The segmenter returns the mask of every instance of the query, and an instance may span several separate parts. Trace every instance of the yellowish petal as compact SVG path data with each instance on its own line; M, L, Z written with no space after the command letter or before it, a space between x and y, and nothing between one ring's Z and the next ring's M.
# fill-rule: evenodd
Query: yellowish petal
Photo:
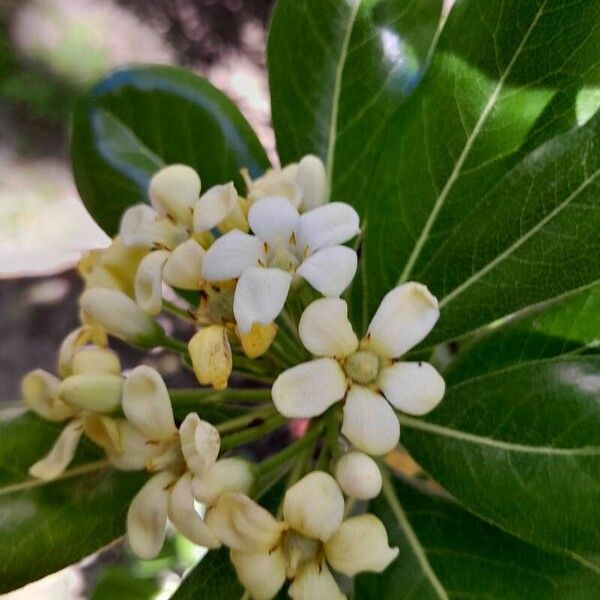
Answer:
M236 333L245 354L252 359L262 356L269 348L277 333L278 328L275 323L270 323L265 325L255 322L248 333L244 333L238 328L236 328Z
M254 600L270 600L275 596L285 582L285 558L281 549L278 545L274 550L259 552L246 552L231 550L229 554L239 580Z
M217 390L226 388L233 366L231 349L227 334L226 328L219 325L211 325L200 330L189 340L188 347L194 372L199 382L204 385L211 385Z

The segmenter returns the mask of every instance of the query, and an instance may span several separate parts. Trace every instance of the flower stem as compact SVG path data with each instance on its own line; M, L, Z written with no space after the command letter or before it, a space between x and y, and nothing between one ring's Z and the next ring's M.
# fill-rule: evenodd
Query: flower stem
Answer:
M187 343L177 339L165 334L160 341L158 345L164 348L170 349L183 354L187 354L188 350Z
M216 428L219 432L221 434L244 427L251 424L254 421L258 419L263 419L274 414L274 407L271 405L268 406L255 410L247 414L233 418L216 425Z
M236 433L226 436L221 439L221 450L224 451L243 445L256 440L262 437L266 434L280 427L287 422L286 418L278 414L277 414L255 427Z
M234 402L238 403L249 402L262 402L271 400L271 391L268 389L228 389L216 391L211 388L181 388L177 389L169 389L169 393L172 403L203 403L201 404Z
M187 309L178 306L174 303L163 299L163 310L171 314L188 322L195 322L195 320L189 313Z

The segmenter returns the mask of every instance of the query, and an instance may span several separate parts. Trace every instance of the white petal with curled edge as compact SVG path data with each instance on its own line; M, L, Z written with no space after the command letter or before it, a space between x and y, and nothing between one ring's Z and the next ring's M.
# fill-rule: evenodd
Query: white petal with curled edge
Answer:
M168 509L168 516L176 529L188 539L194 543L207 548L217 548L221 545L218 539L211 531L195 508L192 492L191 474L187 473L180 477L174 486L169 496Z
M231 549L236 550L250 552L268 551L274 548L279 542L285 526L279 522L267 511L247 496L240 493L225 493L218 498L216 502L206 513L205 522L220 541Z
M200 178L194 169L186 165L180 164L174 164L161 169L151 178L149 188L149 195L153 207L162 215L168 215L175 220L185 225L191 225L194 206L198 200L201 189L201 183Z
M326 179L326 171L323 162L317 156L311 155L306 155L301 159L296 172L295 180L301 191L302 199L301 204L301 208L304 213L325 203L327 190Z
M357 449L372 455L382 455L392 450L398 444L400 433L400 427L398 419L393 409L383 396L367 388L353 384L349 390L344 408L343 422L341 432Z
M26 374L21 383L21 392L23 400L28 407L44 419L50 421L63 421L73 416L77 411L58 398L58 393L61 381L60 379L42 369L36 369Z
M421 416L433 410L443 398L445 391L445 381L435 368L427 362L398 362L380 372L378 380L378 385L389 402L396 408L410 415Z
M285 567L285 558L280 546L271 551L259 552L243 552L231 550L230 557L238 578L253 600L269 600L275 596L286 580Z
M215 427L209 423L200 419L196 413L191 413L186 416L179 429L181 443L181 447L184 457L189 468L194 474L201 475L214 464L218 456L220 447L220 437L219 433Z
M342 522L344 510L344 499L340 487L332 476L322 471L315 471L308 474L286 491L283 506L283 516L286 523L295 530L310 538L325 541L339 528Z
M127 515L127 532L130 545L132 550L139 558L148 559L154 558L161 550L165 537L170 489L176 478L170 471L162 471L149 479L132 500Z
M234 457L220 459L200 476L194 476L192 483L194 497L208 506L212 505L220 495L230 492L250 493L255 478L253 468L248 462L239 458Z
M287 198L281 197L268 197L257 200L251 207L248 214L249 224L254 234L267 243L272 247L276 247L281 244L288 245L292 236L295 232L299 219L299 213Z
M213 186L202 195L194 208L193 223L195 232L204 232L218 226L234 209L238 200L238 195L232 181L226 184Z
M353 353L358 348L358 340L347 315L347 302L338 298L322 298L312 302L304 311L300 319L298 328L300 338L304 346L313 354L317 356L345 357Z
M298 575L294 580L288 591L289 596L294 600L346 600L346 596L342 593L327 566L325 563L320 564L315 560L306 563Z
M431 294L426 286L418 283L409 282L399 286L388 292L381 302L369 326L365 342L369 347L382 356L388 358L396 358L402 355L412 348L427 336L439 318L439 311L437 299Z
M164 266L170 254L167 250L151 252L143 258L138 267L135 278L135 289L136 301L145 313L153 316L159 313L162 309L162 276Z
M382 476L378 465L371 457L363 453L355 451L351 451L340 458L335 467L335 476L336 480L345 494L351 497L361 500L366 500L374 498L378 496L382 487Z
M347 204L339 202L332 202L319 207L305 213L300 218L297 235L300 250L308 249L310 253L318 249L342 244L350 240L360 232L358 215L354 208Z
M237 284L234 297L233 310L239 329L244 333L249 332L255 322L265 326L275 320L283 308L285 304L292 280L292 274L276 268L250 267L244 271Z
M123 390L122 408L125 415L130 422L146 436L148 440L163 440L171 438L177 431L175 424L171 403L167 388L160 374L154 369L144 364L135 368L126 379Z
M265 261L265 249L262 241L255 236L236 230L234 230L217 239L205 254L202 268L203 278L212 281L218 281L240 277L245 270L258 265L260 261Z
M272 386L272 396L276 409L284 416L290 418L309 418L322 414L332 405L344 397L346 390L346 377L338 362L330 358L319 358L288 369L279 375Z
M296 274L302 277L314 288L325 296L338 297L350 284L356 272L357 266L357 256L355 251L345 246L334 246L319 250L306 258L296 270Z
M121 218L120 232L124 245L131 247L137 246L151 248L157 247L172 248L181 240L185 229L177 226L166 219L160 217L150 206L143 204L137 204L127 209Z
M76 419L68 423L62 431L48 454L29 468L29 474L33 477L46 481L54 479L63 473L73 458L83 431L83 425L81 419Z
M168 285L183 289L199 289L202 276L202 267L205 251L196 240L190 239L175 248L174 252L171 252L164 265L163 272L163 279Z
M383 523L376 517L370 514L364 514L345 520L339 529L325 544L325 553L328 561L335 570L351 577L362 571L382 572L398 556L399 548L390 548L388 544L388 537Z

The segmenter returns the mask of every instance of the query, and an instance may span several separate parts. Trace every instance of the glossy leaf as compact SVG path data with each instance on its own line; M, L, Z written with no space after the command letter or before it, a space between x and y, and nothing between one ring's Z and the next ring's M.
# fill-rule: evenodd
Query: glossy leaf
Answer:
M516 365L451 386L442 402L434 412L421 420L401 414L402 441L416 461L467 508L519 537L540 545L588 557L600 555L600 486L596 485L600 478L600 357L568 357L542 360Z
M121 70L102 81L79 100L74 114L71 151L74 173L79 193L93 217L111 235L116 232L122 212L129 205L147 200L147 184L153 173L165 164L182 163L194 167L200 175L204 188L233 179L242 191L239 169L246 167L253 176L259 174L269 164L265 152L248 123L230 100L205 80L185 70L166 66L149 66Z
M399 556L383 574L364 574L355 579L355 599L360 600L455 600L467 598L485 598L491 600L584 600L600 595L600 573L572 559L547 553L504 533L466 512L453 502L398 480L394 486L396 497L390 502L382 495L372 503L369 510L381 518L386 525L391 545L400 547Z
M61 428L28 414L12 420L0 423L0 557L0 593L16 589L56 571L81 559L124 534L126 511L131 500L144 481L145 475L137 473L120 473L110 469L99 451L83 440L76 460L59 480L49 483L29 479L27 469L49 449Z

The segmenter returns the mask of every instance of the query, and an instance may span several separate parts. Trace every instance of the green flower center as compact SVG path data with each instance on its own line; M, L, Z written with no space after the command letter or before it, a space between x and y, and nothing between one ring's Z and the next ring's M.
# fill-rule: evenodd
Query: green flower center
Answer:
M373 352L366 350L359 350L348 357L344 364L345 371L349 378L360 384L368 384L375 380L379 372L380 364L378 356Z

